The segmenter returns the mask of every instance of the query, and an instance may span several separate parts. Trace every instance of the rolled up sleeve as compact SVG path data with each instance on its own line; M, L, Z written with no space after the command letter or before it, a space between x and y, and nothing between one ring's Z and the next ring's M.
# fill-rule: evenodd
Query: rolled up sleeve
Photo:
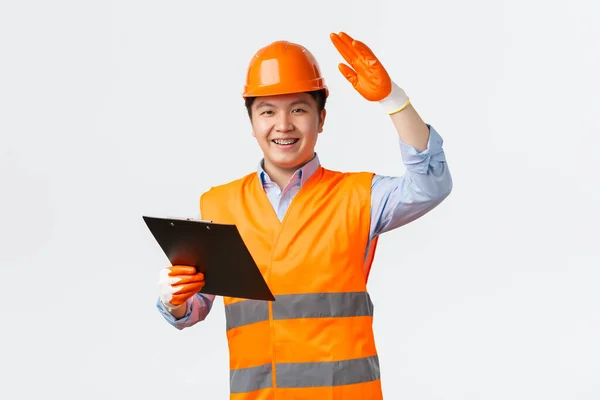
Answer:
M409 171L421 174L428 174L431 169L435 170L443 165L440 163L446 163L446 157L443 148L443 140L439 133L431 126L429 125L429 137L427 147L424 151L420 152L414 147L407 144L400 140L399 140L402 159L404 164Z
M186 313L182 318L177 319L167 310L158 298L156 305L160 313L169 324L180 330L192 326L206 318L212 307L214 296L210 295L203 295L199 293L186 300L187 309Z
M452 178L447 163L443 147L443 139L433 127L429 125L429 136L427 148L421 152L400 140L400 150L403 162L406 168L406 173L401 176L387 176L375 175L372 184L371 209L371 232L370 239L418 219L439 205L450 193L452 189Z

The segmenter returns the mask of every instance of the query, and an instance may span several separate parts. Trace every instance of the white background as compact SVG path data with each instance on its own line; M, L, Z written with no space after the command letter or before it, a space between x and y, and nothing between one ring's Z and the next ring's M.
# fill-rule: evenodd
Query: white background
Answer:
M588 400L600 398L599 184L598 175L600 65L597 14L591 1L378 1L228 2L123 0L115 1L4 1L0 7L0 246L1 285L0 399L161 399L167 398L226 399L228 395L228 360L222 302L220 298L206 321L180 332L169 325L156 310L158 270L168 263L141 219L142 214L195 216L201 192L254 170L260 158L240 96L248 62L256 49L281 38L306 45L318 59L331 90L326 127L316 148L325 167L342 170L368 170L383 174L403 174L395 129L377 105L362 99L336 69L341 58L327 37L330 32L346 31L372 48L398 84L406 90L420 114L442 134L455 188L449 198L426 217L382 237L369 285L376 307L375 329L386 399L455 400L555 399Z

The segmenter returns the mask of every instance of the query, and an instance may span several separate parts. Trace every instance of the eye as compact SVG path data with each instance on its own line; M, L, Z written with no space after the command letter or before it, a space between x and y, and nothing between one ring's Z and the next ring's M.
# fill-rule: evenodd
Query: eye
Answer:
M292 112L297 113L303 113L307 112L305 110L300 108L295 108L297 109L292 110Z
M259 115L272 115L273 113L273 111L271 110L266 110L260 113L262 114Z

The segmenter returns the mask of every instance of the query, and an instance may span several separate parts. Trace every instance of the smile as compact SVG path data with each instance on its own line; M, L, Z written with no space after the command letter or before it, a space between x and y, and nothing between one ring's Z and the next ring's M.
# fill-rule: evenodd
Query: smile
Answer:
M296 143L299 139L275 139L271 141L279 145L291 145Z

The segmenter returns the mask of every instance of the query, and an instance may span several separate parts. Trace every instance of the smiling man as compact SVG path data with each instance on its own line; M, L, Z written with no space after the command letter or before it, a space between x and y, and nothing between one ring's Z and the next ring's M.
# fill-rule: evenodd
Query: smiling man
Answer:
M304 166L316 156L315 150L318 134L322 132L326 113L324 107L326 94L323 90L316 93L298 93L266 96L266 98L247 97L246 104L252 124L253 133L264 155L262 166L268 177L280 188L285 188L290 179L298 169Z
M400 176L383 176L368 172L349 173L330 170L322 166L314 149L326 119L325 104L329 93L317 61L304 46L284 41L277 41L259 50L250 62L243 95L255 138L264 155L258 169L237 180L212 188L200 197L200 217L220 223L235 224L276 298L275 303L224 297L230 358L230 399L382 399L378 357L372 328L373 306L366 286L379 235L416 220L438 205L450 194L452 183L439 134L421 120L404 91L391 80L386 70L368 47L344 33L331 35L331 41L348 64L339 64L340 72L367 101L378 102L396 129L406 173ZM161 271L158 308L166 320L178 329L189 327L205 319L213 304L214 296L198 293L204 285L204 277L191 266L168 266Z

